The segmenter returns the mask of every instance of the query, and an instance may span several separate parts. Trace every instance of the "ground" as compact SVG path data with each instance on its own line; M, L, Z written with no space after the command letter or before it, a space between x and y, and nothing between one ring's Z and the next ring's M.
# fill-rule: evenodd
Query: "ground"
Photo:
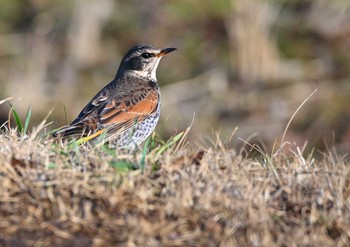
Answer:
M0 136L0 246L233 246L350 246L350 168L348 158L338 156L330 150L321 160L315 160L312 154L303 154L303 149L286 143L284 149L271 154L263 154L248 157L246 151L232 149L219 140L213 141L211 145L203 146L188 143L160 149L164 144L141 150L133 155L119 154L105 147L92 147L87 144L80 147L60 143L49 137L42 137L35 131L28 136L19 134L14 130L2 132Z

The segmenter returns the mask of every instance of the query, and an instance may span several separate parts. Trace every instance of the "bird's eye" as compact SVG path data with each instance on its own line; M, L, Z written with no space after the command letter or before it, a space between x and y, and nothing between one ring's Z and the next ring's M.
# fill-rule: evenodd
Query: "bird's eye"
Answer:
M143 53L142 52L141 57L146 59L154 56L154 54L150 53Z

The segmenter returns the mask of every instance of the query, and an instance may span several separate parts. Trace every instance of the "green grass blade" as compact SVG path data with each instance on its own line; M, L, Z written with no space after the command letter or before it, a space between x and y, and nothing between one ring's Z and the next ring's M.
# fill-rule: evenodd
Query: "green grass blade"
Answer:
M23 133L23 127L22 123L18 114L14 108L12 104L9 104L11 108L11 110L15 119L15 120L19 133Z
M162 146L160 148L157 152L156 154L157 156L161 154L176 143L182 136L184 133L185 132L181 132L179 133Z
M126 161L113 161L109 163L111 166L119 172L128 172L132 170L134 170L133 164L130 163Z
M102 145L101 148L105 153L109 155L113 155L113 157L116 153L116 150L109 147L108 144L107 145L106 143Z
M140 162L142 173L143 175L144 170L146 157L148 148L151 140L153 138L149 137L146 141L146 142L143 148L141 161Z
M100 144L104 144L104 140L106 139L108 131L104 131L104 132L101 133L103 134L100 134L96 141L96 145L95 143L96 146Z
M26 116L26 117L23 130L23 134L27 133L28 129L31 116L31 105L28 109Z

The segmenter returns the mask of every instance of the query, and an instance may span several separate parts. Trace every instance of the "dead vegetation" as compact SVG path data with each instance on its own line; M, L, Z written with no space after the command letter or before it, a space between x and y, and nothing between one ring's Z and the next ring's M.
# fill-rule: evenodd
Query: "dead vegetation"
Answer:
M49 138L30 135L20 138L14 129L0 134L0 245L5 246L278 246L350 246L350 168L348 159L330 152L320 161L313 159L313 155L304 154L301 148L289 145L290 157L264 154L248 159L245 151L235 151L216 139L208 148L189 145L176 151L169 149L161 155L155 156L152 150L144 157L141 151L133 156L118 155L105 148L71 147L55 143ZM145 172L138 168L145 157Z
M3 2L0 9L0 99L13 95L13 103L20 114L25 114L29 105L33 107L33 127L52 109L53 128L57 128L70 122L93 96L113 78L122 56L135 44L151 43L160 47L176 47L179 51L162 63L157 73L162 93L162 112L158 132L164 137L170 137L176 129L184 129L192 122L193 112L197 114L189 139L196 141L198 135L209 135L214 126L219 126L224 134L229 134L235 126L240 126L237 135L245 139L254 132L259 134L258 138L271 148L276 136L280 135L294 109L319 83L320 89L309 106L305 107L289 130L288 139L301 145L306 141L318 149L325 150L324 142L333 143L338 152L344 152L350 149L349 107L350 101L350 52L350 0L295 0L291 1L277 0L268 1L254 0L208 0L192 1L182 0L172 1L152 0L147 3L143 0L125 1L101 0L88 4L81 0L65 1L28 1L14 0ZM0 104L0 124L7 120L8 107Z

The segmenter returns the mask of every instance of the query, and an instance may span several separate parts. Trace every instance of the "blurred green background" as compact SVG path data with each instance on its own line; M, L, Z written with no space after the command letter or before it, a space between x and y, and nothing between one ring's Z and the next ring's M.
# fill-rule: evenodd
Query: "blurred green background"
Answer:
M50 110L55 108L49 120L53 122L51 129L66 124L64 106L71 121L98 90L112 80L122 57L132 45L149 43L161 47L177 47L178 51L171 54L162 60L157 73L162 92L162 118L156 131L165 138L188 127L194 119L190 140L198 140L219 130L222 137L229 135L237 125L238 130L233 141L233 145L243 145L237 137L244 139L254 136L253 140L270 147L276 139L280 138L288 121L301 102L318 86L318 91L297 114L288 132L286 140L302 145L308 140L309 147L314 146L321 150L326 150L326 144L340 151L348 151L350 143L350 0L272 0L268 1L258 0L148 0L121 1L105 0L73 0L69 1L23 0L0 0L0 100L12 96L14 105L23 118L29 106L33 109L33 126L39 123ZM0 106L1 124L8 119L9 106L4 104Z

